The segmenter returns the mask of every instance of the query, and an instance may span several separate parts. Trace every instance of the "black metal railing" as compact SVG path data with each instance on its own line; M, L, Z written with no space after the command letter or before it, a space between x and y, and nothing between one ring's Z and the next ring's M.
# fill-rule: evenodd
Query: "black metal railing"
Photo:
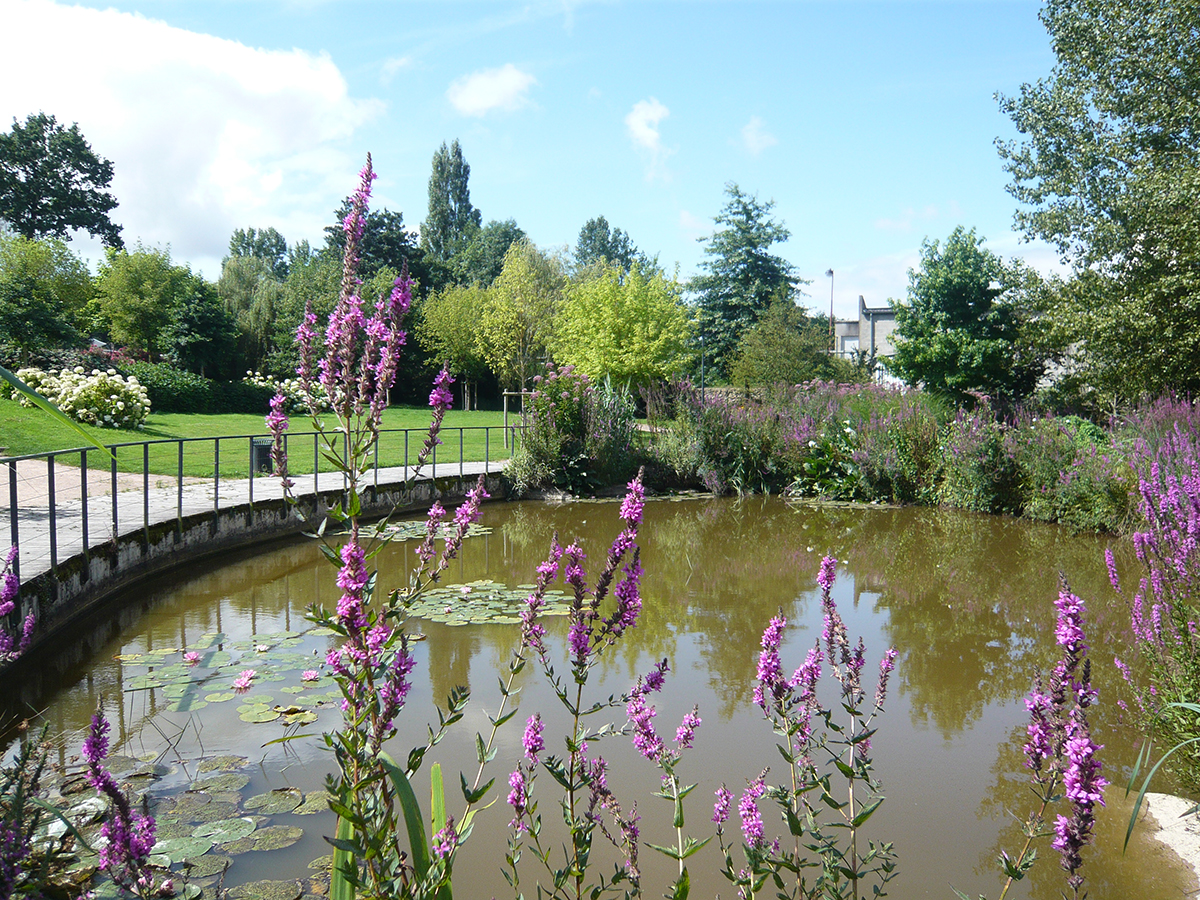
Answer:
M271 472L270 435L251 434L116 443L106 446L112 458L105 458L96 447L86 447L0 458L0 466L8 471L7 511L0 503L0 516L8 514L11 545L19 549L14 569L24 581L47 570L56 575L61 560L141 528L148 542L152 526L174 521L182 532L184 517L211 510L215 517L226 508L283 496L278 478ZM441 428L440 439L419 474L421 478L498 471L515 448L521 425ZM344 455L347 437L313 432L285 434L289 473L299 495L347 488L347 479L326 455L325 440L341 440ZM428 429L382 429L367 453L371 464L363 483L374 490L411 479Z

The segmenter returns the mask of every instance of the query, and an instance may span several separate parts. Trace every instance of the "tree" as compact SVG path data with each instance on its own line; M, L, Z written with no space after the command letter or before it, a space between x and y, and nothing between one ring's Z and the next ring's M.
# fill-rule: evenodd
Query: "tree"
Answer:
M908 384L919 384L931 392L946 394L960 400L975 391L1006 401L1022 399L1032 391L1042 373L1041 361L1024 350L1021 334L1022 316L1011 295L1029 272L1005 265L998 256L983 246L984 240L959 225L941 247L936 239L923 241L920 268L909 271L908 302L896 306L895 356L885 362L889 369Z
M360 244L360 276L366 280L372 278L382 269L386 267L398 272L407 267L410 275L423 288L428 289L430 285L429 268L414 233L404 227L403 214L383 208L368 211ZM326 239L325 254L340 265L345 245L345 234L342 223L349 211L351 201L348 197L335 213L335 224L325 227Z
M85 264L57 239L33 240L17 235L0 235L0 341L18 348L24 357L34 350L75 345L82 339L77 327L83 317L93 291L92 280Z
M221 301L217 287L194 275L186 284L186 291L176 299L178 304L172 319L163 330L161 340L164 357L176 367L209 377L240 375L232 366L239 336L234 316Z
M259 370L274 348L275 326L283 293L283 283L274 276L271 262L263 257L233 255L224 262L217 286L217 293L228 316L235 325L237 340L237 363L239 370Z
M54 116L38 112L29 116L22 126L14 118L12 132L0 135L0 218L9 223L18 234L30 239L46 237L66 238L72 229L82 229L102 240L106 247L123 247L120 235L121 227L111 221L109 214L118 204L117 199L105 191L113 177L113 164L94 153L75 123L69 129L59 125Z
M470 409L471 384L489 371L480 346L480 321L486 302L486 292L484 288L476 286L450 286L429 296L422 305L420 321L416 329L417 339L432 359L460 379L463 392L463 409Z
M811 318L789 298L774 301L758 322L743 334L731 363L730 380L732 384L752 386L794 385L815 379L843 382L854 380L854 365L828 353L828 317Z
M96 279L97 300L112 340L131 349L158 358L166 348L164 333L173 320L184 299L197 289L195 282L201 279L187 267L173 265L168 251L146 248L139 244L133 252L111 250Z
M286 278L288 266L288 249L286 239L274 228L258 229L252 227L244 229L236 229L230 238L229 257L250 257L263 260L268 264L274 278L281 281Z
M480 227L481 213L471 205L469 190L470 167L463 157L457 138L448 148L444 142L433 156L431 177L429 183L429 205L427 218L421 229L421 247L436 260L448 262L459 247Z
M454 276L460 284L489 287L502 271L508 249L515 243L527 239L524 231L511 218L502 222L494 220L481 228L477 229L451 260Z
M604 215L588 220L581 229L574 252L576 268L582 269L597 263L608 263L618 266L627 273L638 261L646 268L649 262L640 253L627 234L619 228L611 229Z
M689 287L697 296L700 330L708 345L710 357L717 368L727 372L734 351L743 333L754 324L777 297L790 297L797 285L807 283L796 278L791 265L785 260L768 252L775 243L787 240L790 234L784 225L769 218L775 202L760 203L756 197L744 194L735 183L728 183L725 190L728 200L723 210L714 220L721 228L708 238L701 238L708 258L702 265L708 272L693 279Z
M1200 37L1195 4L1189 0L1117 2L1113 0L1049 0L1040 14L1058 59L1048 78L1022 86L1017 96L997 98L1024 137L997 146L1012 181L1009 191L1025 206L1016 213L1016 222L1028 235L1051 241L1074 267L1078 282L1061 292L1052 311L1062 339L1074 345L1073 356L1093 380L1115 399L1128 399L1144 391L1200 390L1200 165Z
M687 308L683 303L681 286L655 268L647 272L637 263L627 275L617 263L596 262L587 272L586 276L569 284L558 314L555 338L555 359L570 364L591 377L611 376L614 381L626 386L645 383L679 373L690 361L691 323Z
M487 293L487 298L480 324L480 346L489 367L505 385L525 390L537 366L547 355L547 345L553 333L553 320L565 280L560 261L544 254L527 241L519 241L510 247L501 273Z

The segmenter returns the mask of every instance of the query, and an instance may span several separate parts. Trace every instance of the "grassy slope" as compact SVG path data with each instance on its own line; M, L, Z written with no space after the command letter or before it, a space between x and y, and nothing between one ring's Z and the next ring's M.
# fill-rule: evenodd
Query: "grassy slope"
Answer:
M265 434L264 417L245 414L213 415L151 414L143 431L132 431L83 427L103 444L186 438L207 438L231 435ZM0 447L7 448L3 455L15 456L78 447L83 443L79 435L36 409L27 409L14 402L0 399ZM248 470L248 442L240 440L221 441L221 477L244 477ZM382 428L427 430L430 410L421 407L394 407L385 411ZM213 441L197 441L185 445L184 470L188 475L212 476ZM445 417L443 429L502 424L502 412L450 412ZM150 471L159 474L176 474L178 463L176 444L151 448ZM379 455L381 465L401 465L404 461L404 435L383 436ZM312 472L312 438L301 439L291 447L292 469L298 473ZM468 460L484 458L483 431L465 433L463 455ZM142 471L142 451L130 449L116 452L120 471ZM458 433L444 433L445 443L438 451L439 463L459 460ZM487 450L492 458L505 455L500 432L493 432ZM416 457L424 436L416 431L409 435L410 460ZM293 419L292 432L312 432L307 419ZM90 466L102 464L98 453L91 453L88 459ZM78 455L62 460L68 464L78 464ZM510 423L520 422L510 416Z

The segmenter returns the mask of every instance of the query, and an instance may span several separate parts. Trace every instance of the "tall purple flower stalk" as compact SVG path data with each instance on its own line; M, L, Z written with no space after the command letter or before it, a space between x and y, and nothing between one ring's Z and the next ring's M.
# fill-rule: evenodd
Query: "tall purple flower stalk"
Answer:
M1025 827L1027 841L1016 863L1004 857L1009 878L1000 897L1004 896L1015 877L1013 870L1022 873L1033 863L1032 840L1041 833L1044 811L1061 793L1069 807L1069 815L1056 815L1051 846L1060 853L1060 863L1068 874L1068 885L1074 897L1080 897L1083 884L1081 850L1094 838L1095 806L1104 805L1103 790L1107 786L1097 754L1102 748L1092 740L1086 711L1096 702L1097 694L1091 683L1084 622L1086 611L1083 601L1072 593L1064 578L1056 601L1057 617L1055 636L1061 655L1046 684L1039 675L1025 704L1030 716L1024 752L1034 791L1041 800L1041 808L1031 813Z
M36 615L31 611L25 616L19 636L13 633L0 621L0 662L10 662L21 656L28 648L32 642L36 621ZM4 557L3 565L0 569L0 620L5 619L14 612L21 582L13 569L19 551L14 545Z
M144 897L156 894L169 897L174 890L169 880L155 887L153 873L149 866L149 855L155 843L155 822L152 816L134 813L127 797L103 764L108 754L110 725L98 709L92 719L88 735L82 746L82 755L88 767L88 778L93 788L110 801L111 811L100 832L106 841L100 851L99 866L121 887Z

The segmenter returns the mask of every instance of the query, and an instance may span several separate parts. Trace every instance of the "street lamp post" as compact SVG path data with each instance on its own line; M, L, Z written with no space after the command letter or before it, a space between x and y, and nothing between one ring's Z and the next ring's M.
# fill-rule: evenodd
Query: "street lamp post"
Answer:
M834 270L831 268L826 271L825 275L831 279L830 308L830 350L831 354L836 352L834 309Z

